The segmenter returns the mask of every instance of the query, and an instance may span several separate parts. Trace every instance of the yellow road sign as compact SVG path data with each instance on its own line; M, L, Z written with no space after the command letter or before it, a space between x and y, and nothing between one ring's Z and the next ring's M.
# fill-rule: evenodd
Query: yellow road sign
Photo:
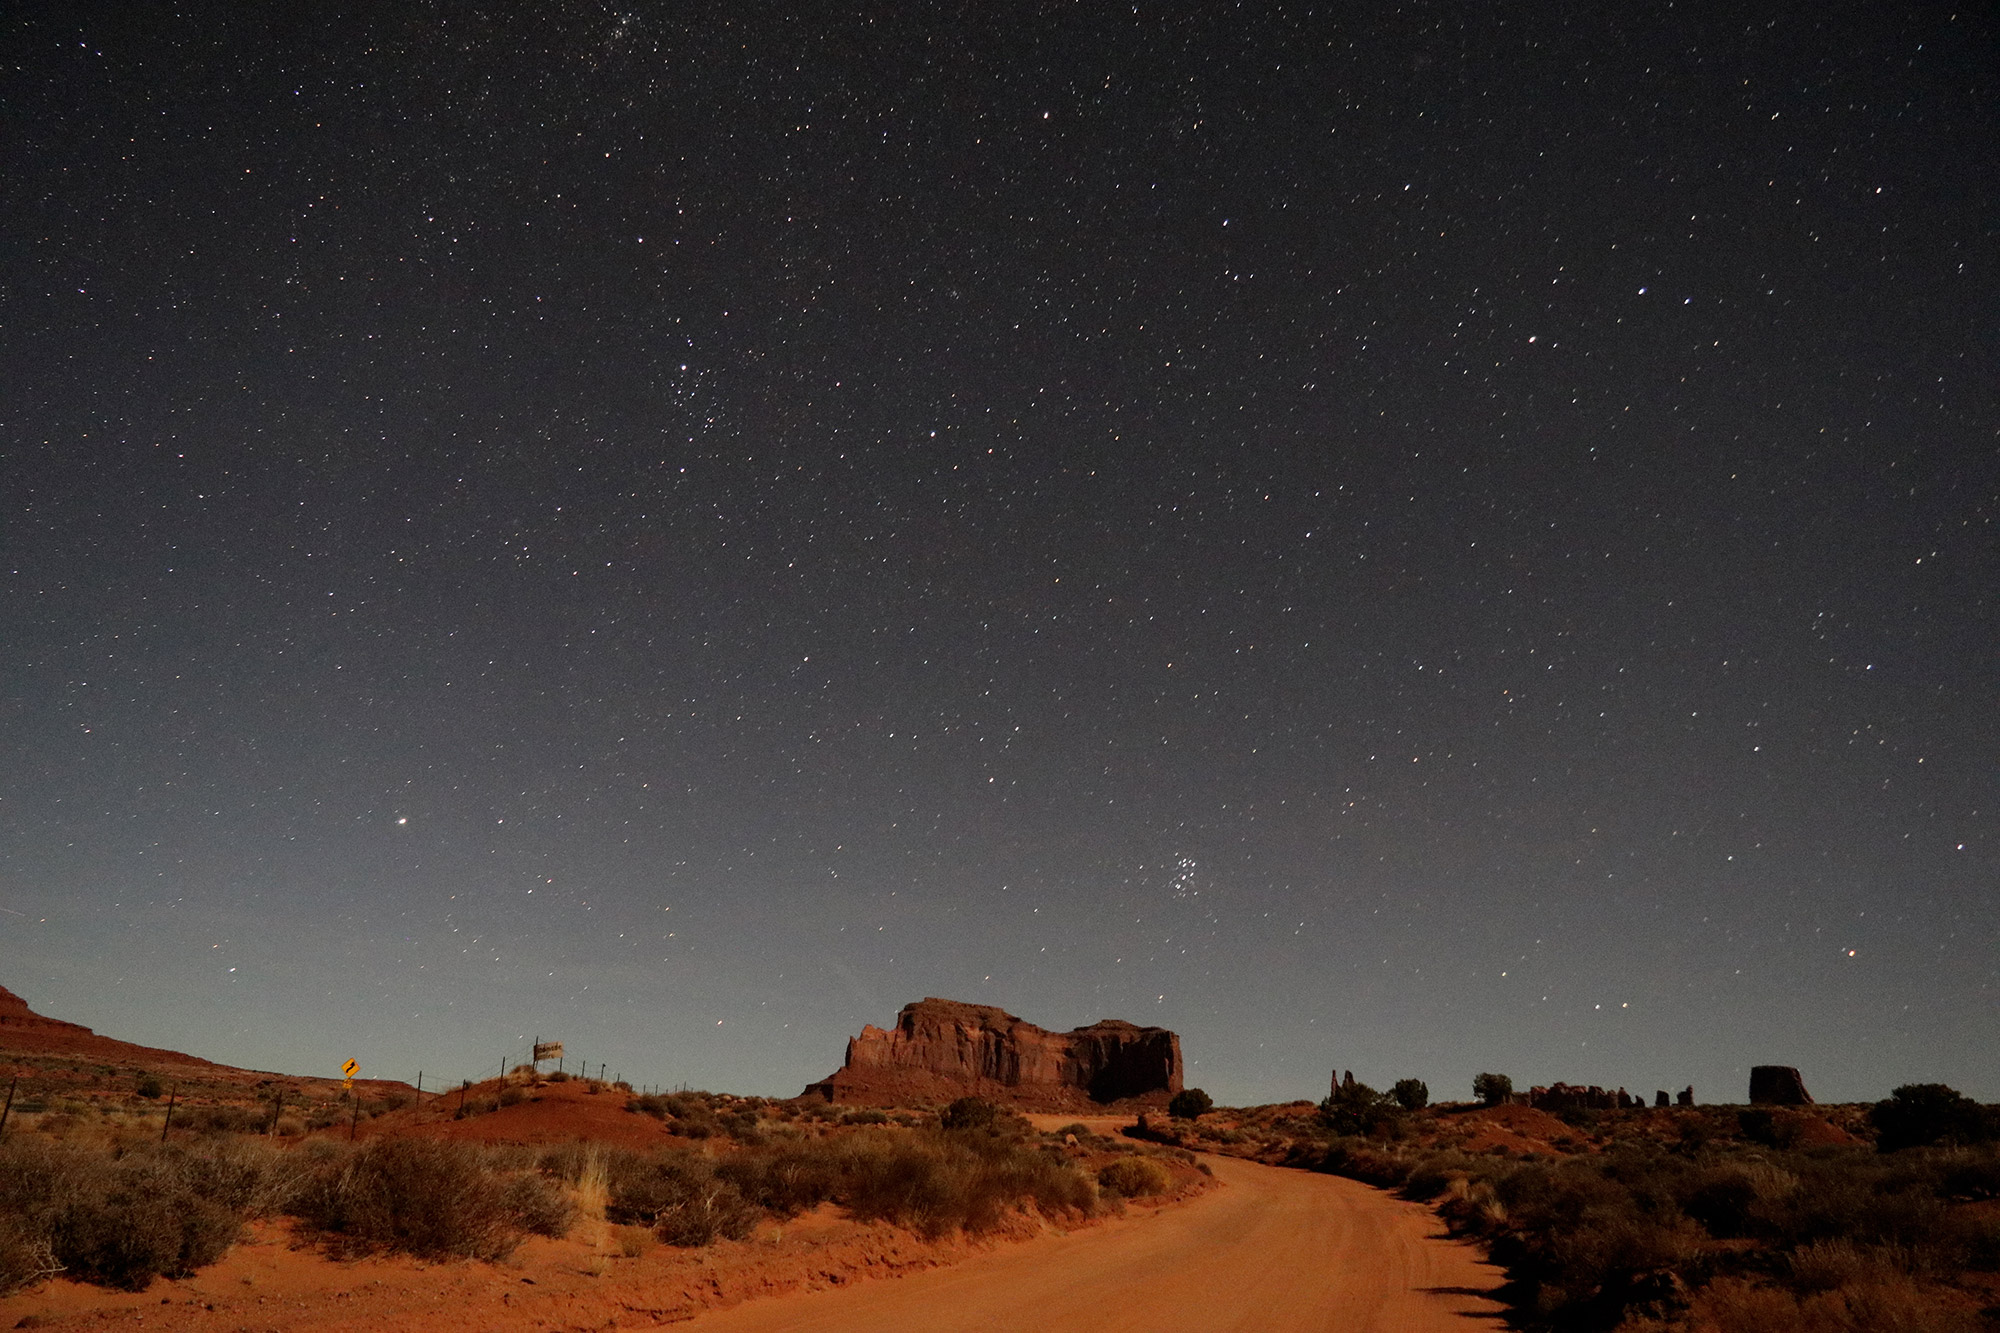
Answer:
M350 1086L353 1079L360 1067L357 1060L349 1058L343 1062L341 1068L345 1082Z

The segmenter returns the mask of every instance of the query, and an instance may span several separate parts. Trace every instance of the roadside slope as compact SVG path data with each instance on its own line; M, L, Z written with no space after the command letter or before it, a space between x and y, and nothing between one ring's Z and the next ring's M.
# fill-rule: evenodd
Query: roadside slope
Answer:
M1497 1285L1500 1275L1468 1245L1437 1238L1439 1223L1429 1211L1353 1181L1211 1157L1212 1168L1227 1187L1154 1216L998 1249L951 1267L884 1283L756 1301L695 1319L697 1333L1083 1333L1218 1333L1226 1329L1262 1333L1458 1333L1499 1326L1500 1303L1482 1294Z

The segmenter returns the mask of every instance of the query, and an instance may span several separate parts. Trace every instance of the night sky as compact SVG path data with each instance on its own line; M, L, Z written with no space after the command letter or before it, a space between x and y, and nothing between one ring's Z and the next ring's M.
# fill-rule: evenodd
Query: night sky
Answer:
M440 1081L489 1072L538 1034L635 1081L787 1096L838 1065L845 1036L926 994L993 1003L1052 1028L1116 1016L1180 1031L1194 1082L1229 1104L1323 1095L1330 1067L1465 1099L1478 1071L1742 1100L1752 1063L1796 1064L1821 1100L1874 1099L1915 1080L2000 1100L2000 62L1990 7L1354 3L1322 6L561 4L485 7L452 2L361 7L26 4L0 36L0 980L44 1012L237 1065Z

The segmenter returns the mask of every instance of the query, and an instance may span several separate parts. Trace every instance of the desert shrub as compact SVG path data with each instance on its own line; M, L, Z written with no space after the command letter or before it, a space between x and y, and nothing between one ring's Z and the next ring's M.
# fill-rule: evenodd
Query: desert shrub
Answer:
M1882 1256L1845 1239L1813 1242L1790 1253L1786 1258L1786 1270L1790 1285L1799 1292L1806 1293L1832 1290L1853 1285L1876 1275L1885 1267Z
M573 1215L567 1201L548 1180L529 1172L497 1169L482 1150L466 1145L428 1140L377 1140L359 1150L325 1158L302 1186L290 1209L331 1251L348 1254L391 1249L424 1257L500 1258L512 1252L525 1232L564 1235Z
M1594 1163L1569 1162L1521 1166L1495 1182L1497 1198L1505 1209L1509 1225L1493 1242L1493 1257L1505 1265L1532 1312L1556 1324L1611 1328L1629 1307L1662 1300L1673 1290L1675 1271L1700 1254L1705 1238L1700 1229L1673 1208L1646 1209L1627 1188L1606 1176Z
M526 1099L527 1093L519 1086L508 1086L501 1091L498 1098L499 1105L505 1107L517 1105Z
M159 1079L155 1075L146 1074L139 1077L134 1090L137 1096L149 1099L156 1099L163 1095L165 1090Z
M1389 1095L1403 1110L1412 1112L1426 1108L1429 1102L1429 1091L1426 1083L1417 1078L1403 1078L1392 1085Z
M58 1226L52 1248L72 1274L130 1290L144 1290L156 1275L184 1276L217 1261L234 1242L240 1230L240 1216L215 1201L182 1192L158 1188L160 1183L144 1179L152 1172L115 1172L103 1193L71 1203Z
M754 1110L739 1110L725 1113L717 1118L716 1124L720 1131L744 1143L753 1143L759 1140L763 1132L759 1118Z
M177 1145L154 1145L117 1157L68 1145L16 1139L0 1147L0 1274L0 1285L25 1283L57 1264L72 1276L110 1286L142 1291L156 1275L186 1275L219 1259L237 1238L243 1213L267 1207L275 1190L282 1190L281 1155L261 1145L190 1149Z
M55 1256L48 1237L23 1219L0 1215L0 1298L22 1290L62 1271L65 1267Z
M943 1129L952 1130L990 1129L994 1127L999 1116L998 1108L992 1103L980 1098L967 1096L953 1101L942 1113L940 1122Z
M879 1125L888 1123L890 1118L884 1111L870 1108L850 1110L841 1114L840 1123L846 1125Z
M1318 1144L1295 1143L1285 1157L1285 1165L1349 1177L1387 1188L1399 1188L1407 1181L1415 1164L1415 1159L1364 1138L1348 1136L1337 1136Z
M646 1158L623 1158L607 1165L609 1200L606 1214L610 1221L647 1224L667 1243L684 1247L704 1247L719 1238L740 1239L751 1233L758 1213L733 1180L719 1176L710 1160L694 1151L681 1150Z
M1476 1101L1489 1106L1502 1104L1513 1094L1513 1085L1510 1077L1502 1074L1482 1073L1475 1076L1473 1083L1473 1094Z
M1416 1201L1427 1202L1447 1194L1457 1184L1461 1184L1470 1178L1471 1159L1457 1152L1441 1152L1428 1155L1414 1165L1403 1182L1400 1191L1403 1197Z
M825 1140L788 1142L763 1152L737 1154L717 1165L718 1174L734 1183L742 1194L764 1210L780 1218L788 1218L836 1197L848 1171L847 1155L839 1145Z
M234 1106L203 1106L177 1109L174 1127L200 1134L248 1134L261 1132L264 1126L264 1116L252 1108Z
M1938 1192L1947 1197L1965 1200L1985 1200L2000 1197L2000 1152L1990 1146L1975 1152L1956 1152L1939 1161Z
M1169 1103L1168 1112L1172 1118L1194 1120L1205 1114L1213 1108L1212 1098L1201 1088L1188 1088L1174 1095Z
M1891 1098L1875 1104L1869 1111L1869 1122L1877 1130L1879 1150L1886 1152L1945 1143L1967 1145L1991 1141L1996 1135L1993 1115L1984 1107L1944 1084L1911 1084L1894 1089Z
M1100 1168L1097 1177L1100 1187L1109 1193L1126 1198L1148 1197L1162 1194L1172 1187L1172 1177L1163 1164L1148 1158L1132 1156L1121 1158Z
M1949 1294L1890 1270L1875 1270L1837 1288L1804 1294L1735 1277L1722 1278L1693 1293L1688 1312L1697 1327L1719 1333L1977 1333L1986 1325ZM1626 1326L1634 1333L1645 1333L1688 1325L1646 1322Z
M838 1145L843 1157L835 1198L861 1219L891 1221L933 1237L957 1229L978 1233L995 1228L1010 1207L1031 1202L1045 1213L1090 1212L1096 1203L1093 1185L1058 1152L1027 1147L1013 1138L933 1131L851 1135Z
M1681 1209L1716 1239L1742 1238L1750 1234L1753 1206L1760 1200L1757 1184L1748 1173L1733 1165L1716 1167L1696 1173L1685 1181L1679 1202Z
M626 1110L649 1115L657 1119L663 1119L670 1113L666 1097L649 1094L635 1097L627 1101Z
M702 1094L686 1091L660 1095L668 1113L678 1118L685 1118L706 1116L712 1113L711 1099Z
M674 1133L690 1139L704 1140L714 1136L720 1128L710 1098L690 1091L639 1098L637 1109L663 1119L672 1117Z

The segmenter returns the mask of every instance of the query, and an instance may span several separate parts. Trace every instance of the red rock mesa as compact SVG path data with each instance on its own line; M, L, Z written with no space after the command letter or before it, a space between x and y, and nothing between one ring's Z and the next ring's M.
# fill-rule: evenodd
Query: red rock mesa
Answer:
M905 1006L889 1031L869 1025L848 1042L845 1065L828 1078L808 1086L804 1093L844 1104L897 1105L978 1096L1032 1110L1084 1110L1113 1103L1160 1106L1183 1088L1183 1068L1178 1036L1169 1030L1108 1019L1064 1033L1051 1032L991 1006L929 998Z

